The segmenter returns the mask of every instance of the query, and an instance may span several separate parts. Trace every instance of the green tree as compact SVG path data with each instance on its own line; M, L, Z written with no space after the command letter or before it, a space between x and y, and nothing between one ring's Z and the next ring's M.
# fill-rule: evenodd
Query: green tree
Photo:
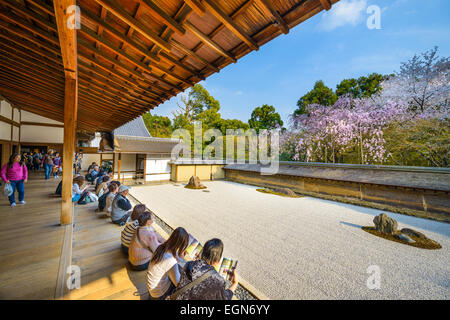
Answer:
M154 137L162 137L166 138L171 137L172 131L172 124L171 120L167 117L155 115L153 115L149 112L148 112L143 115L143 119L146 126L150 134Z
M336 95L341 96L347 94L351 94L355 98L365 98L370 97L375 94L382 90L381 82L387 77L377 73L373 73L367 76L362 76L357 79L353 78L343 80L337 85L336 90Z
M276 112L274 107L270 105L265 104L262 106L254 109L248 122L249 126L254 129L258 132L261 130L267 129L268 130L283 126L283 122L280 117L279 113Z
M294 116L306 113L306 106L310 104L319 104L324 105L331 106L337 101L337 97L333 90L323 84L325 83L321 80L315 82L314 88L299 99L297 103L297 108L294 112Z

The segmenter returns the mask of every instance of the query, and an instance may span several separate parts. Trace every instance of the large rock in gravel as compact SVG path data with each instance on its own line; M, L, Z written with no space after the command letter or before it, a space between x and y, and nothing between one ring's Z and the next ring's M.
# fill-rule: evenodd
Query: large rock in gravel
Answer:
M297 194L295 192L288 188L272 188L272 192L273 191L277 193L280 193L290 197L297 197Z
M383 232L389 234L394 234L396 231L398 226L397 221L391 218L387 215L387 214L383 213L375 217L373 221L375 225L375 227L378 231Z
M203 185L202 185L198 176L191 176L188 183L185 187L187 188L196 189L202 189L207 188Z
M400 232L404 234L409 236L413 236L422 239L427 239L427 238L424 234L412 229L406 228L402 228Z

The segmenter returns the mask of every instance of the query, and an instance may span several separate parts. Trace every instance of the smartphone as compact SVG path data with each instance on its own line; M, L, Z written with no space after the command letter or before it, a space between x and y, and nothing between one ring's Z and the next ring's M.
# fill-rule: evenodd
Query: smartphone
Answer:
M235 269L236 269L238 263L237 259L236 261L234 261L232 266L230 270L228 271L228 275L227 280L232 281L233 279L233 274Z

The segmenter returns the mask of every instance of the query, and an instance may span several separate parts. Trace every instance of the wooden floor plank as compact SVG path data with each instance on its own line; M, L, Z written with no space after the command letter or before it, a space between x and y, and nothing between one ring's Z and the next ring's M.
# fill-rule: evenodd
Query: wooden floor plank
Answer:
M59 224L61 200L52 196L60 179L54 179L44 180L43 173L39 174L30 173L29 179L25 186L25 205L17 204L16 208L11 208L7 198L3 196L0 199L0 299L53 299L56 283L57 274L61 253L64 230Z

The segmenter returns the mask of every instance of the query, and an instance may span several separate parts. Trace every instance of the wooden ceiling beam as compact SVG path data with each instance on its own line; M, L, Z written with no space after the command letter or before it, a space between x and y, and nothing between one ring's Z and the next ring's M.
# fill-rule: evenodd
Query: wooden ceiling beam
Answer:
M174 19L164 11L161 7L157 5L151 0L140 0L140 3L144 4L153 14L156 18L165 24L171 29L175 32L182 36L183 35L185 34L186 30Z
M88 88L103 95L107 96L111 98L116 99L128 105L137 106L139 110L140 109L144 108L148 108L150 104L143 104L135 99L133 100L127 98L121 94L121 93L111 89L112 88L106 87L106 88L99 85L87 78L80 76L79 77L80 84L82 84Z
M51 34L42 29L38 28L30 23L24 19L11 12L4 9L0 9L0 17L9 22L17 25L33 34L37 34L38 35L47 41L59 47L59 43L58 38L55 37Z
M116 16L124 22L130 26L131 26L143 36L149 40L156 43L169 53L171 49L171 45L169 43L162 39L155 33L139 21L135 19L127 12L117 3L113 1L107 0L94 0L99 4L106 8L110 12Z
M201 62L209 68L215 71L215 72L219 72L221 70L215 66L205 59L197 54L197 53L189 49L182 44L177 41L173 39L172 39L168 41L175 47L186 54L195 58Z
M12 35L0 32L0 38L6 39L7 40L19 46L17 50L25 52L29 51L37 54L45 59L52 61L57 64L62 65L62 63L61 59L57 56L52 56L50 52L46 52L42 51L42 49L36 47L31 44L29 44L21 38L12 36ZM37 42L39 46L43 47L43 43ZM2 41L1 43L5 45L8 45L8 43ZM26 50L20 48L24 48L28 50Z
M231 18L222 10L218 4L211 0L203 0L203 5L220 21L239 38L248 45L251 49L256 50L260 49L256 42L239 27L232 18Z
M159 101L161 96L165 96L165 94L161 95L161 94L150 89L140 86L135 80L120 74L115 70L110 67L106 66L99 61L95 58L91 57L80 52L79 51L79 56L87 60L98 67L102 69L108 73L126 82L121 84L124 85L128 85L128 84L135 88L141 89L150 94L152 94L157 97L155 98L147 95L148 94L143 93L141 93L145 95L149 98L158 100ZM118 83L122 83L119 80Z
M3 22L5 21L0 21L0 26L4 28L4 30L7 30L9 34L12 34L18 37L15 39L24 39L28 41L33 43L39 47L43 48L57 56L60 54L59 47L53 46L50 45L52 44L47 43L42 40L40 40L31 33L27 32L24 32L24 30L13 25ZM3 34L6 38L7 37L9 36L4 33ZM0 36L2 36L2 32L1 34L0 32Z
M104 86L116 91L132 100L134 99L141 102L143 104L151 104L160 103L156 99L148 97L143 95L138 92L135 92L129 88L122 86L122 82L118 82L111 81L111 77L103 74L97 70L92 70L89 66L85 66L80 60L79 63L80 73L79 78L85 77L89 78L93 82L99 83Z
M288 34L289 32L289 28L287 24L283 18L280 14L274 7L270 0L256 0L264 6L276 21L279 27L283 32L284 34Z
M200 16L203 16L206 10L203 4L198 0L184 0L185 3Z
M12 46L7 46L7 44L3 42L0 42L0 51L4 52L5 54L9 54L25 61L31 62L35 65L40 66L44 66L50 70L52 74L56 73L58 74L59 73L63 74L63 70L60 66L44 60L38 56L33 54L32 52L20 51L15 48Z
M183 82L188 85L193 85L193 83L187 81L181 77L163 67L161 67L156 64L152 64L149 66L144 63L137 60L131 56L123 50L115 46L108 41L99 36L86 27L82 26L79 31L85 35L113 51L118 55L124 58L133 64L137 67L142 69L150 73L151 73L151 67L159 71L167 74L171 77L177 81Z
M329 10L331 9L331 4L329 0L320 0L320 2L323 8L328 11Z
M200 39L200 40L204 42L221 55L235 62L237 61L235 57L221 47L214 41L196 27L191 23L189 21L185 21L183 25L185 26L187 30L188 30Z
M52 16L55 16L54 9L54 8L48 5L41 0L27 0L27 1L44 12Z
M80 45L93 53L106 60L110 63L119 67L129 74L129 75L133 75L140 79L144 82L148 81L146 74L151 76L150 73L140 73L134 70L131 70L121 62L113 58L106 55L100 51L92 45L81 39L79 39ZM148 84L167 94L172 94L172 92L154 83L150 83ZM170 87L177 89L182 90L181 88L163 79L157 78L157 80L165 84ZM133 80L137 83L135 79L129 78L128 82L129 81ZM146 90L147 88L143 89Z
M20 3L10 1L2 0L0 0L0 3L14 10L19 12L24 15L28 18L43 26L52 31L57 32L57 30L56 25L53 24L43 19L42 15L37 14L25 6L18 4Z
M149 59L158 62L160 61L160 58L156 55L147 50L141 45L117 31L104 21L97 16L93 14L86 9L86 10L82 8L82 26L83 24L83 18L86 18L100 26L102 26L106 32L107 32L117 39L123 42L128 46L132 47L135 50Z
M59 42L64 68L65 73L67 78L73 79L77 79L77 38L75 26L73 26L71 30L68 26L69 19L71 18L67 12L68 7L76 2L73 0L54 0L54 4L55 14L59 38Z

